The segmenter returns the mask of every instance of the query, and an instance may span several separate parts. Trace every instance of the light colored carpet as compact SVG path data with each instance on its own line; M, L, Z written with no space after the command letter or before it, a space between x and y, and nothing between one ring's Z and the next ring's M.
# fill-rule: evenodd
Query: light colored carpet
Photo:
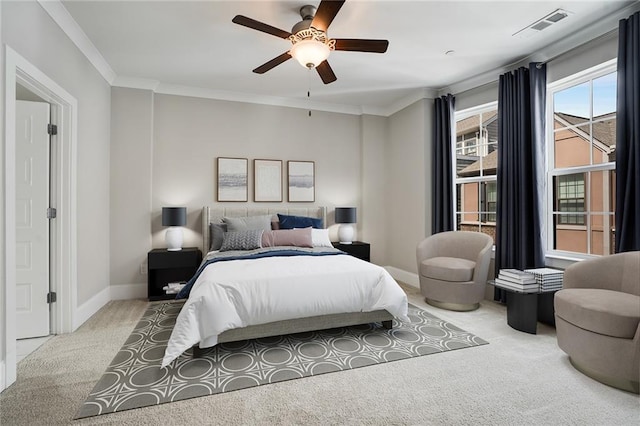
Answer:
M598 383L574 370L564 353L557 347L554 329L540 324L536 336L513 330L507 325L505 307L486 300L478 311L462 313L441 310L425 304L415 290L406 286L410 302L490 342L472 350L456 351L280 383L75 421L70 420L137 323L148 304L144 301L112 301L73 334L55 336L18 365L18 381L0 395L0 425L103 424L186 424L190 423L235 425L290 424L381 424L438 425L443 424L508 425L637 425L640 421L640 397Z
M409 305L407 322L394 321L393 330L386 329L377 323L354 326L218 344L194 359L189 350L165 368L159 366L183 303L159 302L150 305L141 320L74 418L81 418L172 402L312 376L433 354L474 347L488 342L434 316L428 311Z

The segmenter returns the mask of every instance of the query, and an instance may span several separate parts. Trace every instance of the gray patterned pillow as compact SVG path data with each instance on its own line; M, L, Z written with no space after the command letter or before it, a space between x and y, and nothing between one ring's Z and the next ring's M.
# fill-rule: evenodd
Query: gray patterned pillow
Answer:
M227 231L227 225L223 223L221 224L214 223L210 223L210 251L219 250L223 243L224 235Z
M251 250L261 248L262 235L264 231L262 229L258 230L230 231L224 234L224 239L220 251L243 250Z

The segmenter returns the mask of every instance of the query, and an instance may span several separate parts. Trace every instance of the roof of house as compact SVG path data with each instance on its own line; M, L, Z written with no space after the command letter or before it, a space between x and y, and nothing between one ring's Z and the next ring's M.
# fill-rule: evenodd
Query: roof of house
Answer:
M487 112L480 114L476 114L472 116L462 120L456 122L456 136L466 134L472 131L477 131L479 127L480 116L482 116L482 120L485 125L489 123L492 119L497 118L497 109L492 111Z
M486 175L491 175L496 174L498 157L497 156L498 151L494 150L486 156L482 157L482 163L485 176ZM480 160L478 160L458 172L458 176L459 175L463 177L478 176L480 173Z
M599 142L604 145L615 150L616 124L616 113L609 113L594 117L593 123L594 141ZM590 134L590 130L587 118L577 116L564 113L556 113L556 120L560 119L568 124L560 123L565 125L576 126L576 128L588 135ZM485 175L491 174L495 174L497 170L497 150L494 150L486 156L482 158L483 169ZM463 177L480 176L480 158L458 172L459 176ZM458 126L463 121L475 118L476 128L478 125L478 114L455 124ZM465 125L465 130L456 134L463 134L468 132L472 127Z
M615 146L616 126L616 113L613 112L594 117L593 120L593 131L595 140L609 147ZM591 133L588 124L589 119L565 113L555 113L556 119L559 119L571 126L575 126L581 131L588 135Z

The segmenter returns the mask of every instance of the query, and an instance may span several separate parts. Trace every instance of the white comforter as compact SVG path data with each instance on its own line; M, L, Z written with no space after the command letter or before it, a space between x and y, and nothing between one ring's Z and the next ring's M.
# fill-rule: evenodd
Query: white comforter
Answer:
M386 310L400 320L407 320L407 296L385 269L347 255L320 256L273 257L245 260L232 260L209 264L197 279L177 319L162 362L162 367L166 366L186 350L198 343L201 348L217 345L219 334L230 329L283 320L329 314Z

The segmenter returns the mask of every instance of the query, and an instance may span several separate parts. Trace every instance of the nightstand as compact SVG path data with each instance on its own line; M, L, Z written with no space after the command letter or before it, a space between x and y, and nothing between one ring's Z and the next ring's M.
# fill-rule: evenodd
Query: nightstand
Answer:
M352 244L342 244L338 242L333 242L332 245L336 248L345 252L353 256L366 261L370 261L370 244L365 242L357 241L353 241Z
M179 251L169 251L166 249L154 249L148 252L148 298L150 301L159 300L174 299L176 294L169 294L168 296L162 288L170 282L188 281L196 272L202 260L202 256L201 252L198 248L193 247L189 248L184 248Z

